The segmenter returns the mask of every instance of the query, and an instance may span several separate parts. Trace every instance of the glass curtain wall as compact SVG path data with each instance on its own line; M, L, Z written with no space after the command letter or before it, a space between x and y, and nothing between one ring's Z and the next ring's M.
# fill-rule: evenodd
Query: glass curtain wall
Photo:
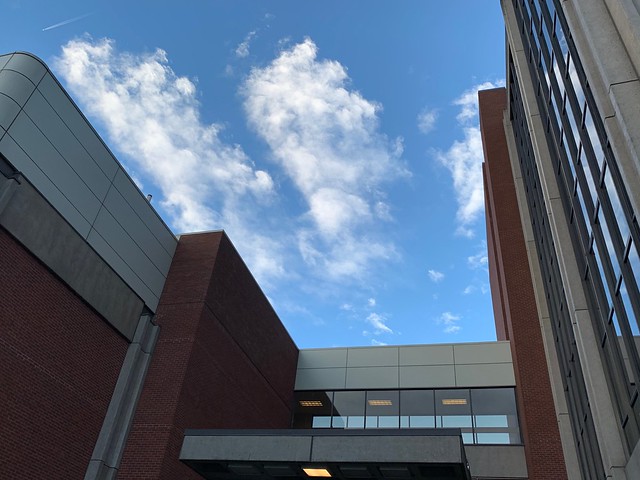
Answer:
M296 402L293 419L293 428L461 428L464 443L475 444L517 444L521 443L514 388L479 388L470 389L345 391L325 392L296 392Z

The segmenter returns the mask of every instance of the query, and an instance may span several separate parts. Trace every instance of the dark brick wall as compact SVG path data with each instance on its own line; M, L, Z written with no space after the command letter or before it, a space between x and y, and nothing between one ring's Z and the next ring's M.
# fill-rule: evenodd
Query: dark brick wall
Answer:
M530 480L555 480L567 478L549 377L541 329L539 322L531 276L503 125L503 113L506 108L506 89L500 88L479 92L480 118L485 160L485 188L489 246L490 276L494 308L498 307L496 318L503 318L506 337L510 339L516 379L518 405Z
M286 428L290 426L291 406L298 350L245 265L224 232L181 236L160 302L156 318L161 330L119 473L119 479L148 479L200 478L178 460L185 428Z
M0 226L0 479L32 479L37 478L58 479L83 478L105 415L128 345L127 341L117 333L94 311Z

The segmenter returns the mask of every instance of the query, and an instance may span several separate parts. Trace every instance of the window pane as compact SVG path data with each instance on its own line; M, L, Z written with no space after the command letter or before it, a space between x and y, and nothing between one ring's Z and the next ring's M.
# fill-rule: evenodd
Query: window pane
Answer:
M367 417L366 428L399 428L399 391L368 391L366 397L367 397L366 410Z
M400 410L402 417L402 428L435 428L435 422L434 399L434 394L433 390L409 390L400 392Z
M470 397L468 389L458 389L454 390L435 390L436 417L436 427L449 428L461 428L463 435L463 440L467 443L473 443Z
M319 392L296 392L295 397L295 403L293 426L295 428L329 428L331 425L331 405L333 392Z
M517 444L521 441L516 407L515 392L513 388L496 388L494 389L471 389L471 396L476 438L477 443L506 443Z
M332 424L333 428L364 428L365 402L365 392L361 391L336 391L334 394L333 405L334 407Z

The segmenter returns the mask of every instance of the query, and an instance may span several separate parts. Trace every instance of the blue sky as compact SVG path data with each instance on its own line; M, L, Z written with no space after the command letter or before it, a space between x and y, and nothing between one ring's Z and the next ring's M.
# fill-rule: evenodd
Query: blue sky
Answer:
M499 1L266 1L47 1L3 0L0 51L30 51L45 60L112 150L176 233L225 228L299 347L486 341L495 339L487 272L481 170L482 153L477 118L476 89L501 85L504 77L504 36Z

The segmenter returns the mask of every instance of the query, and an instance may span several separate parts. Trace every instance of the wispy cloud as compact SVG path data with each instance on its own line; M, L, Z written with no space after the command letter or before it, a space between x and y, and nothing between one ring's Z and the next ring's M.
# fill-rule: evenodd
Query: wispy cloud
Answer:
M393 330L386 324L387 320L385 316L377 313L372 313L367 316L366 320L373 328L373 334L379 335L384 333L388 334L392 334Z
M429 269L427 273L429 277L432 282L437 283L441 281L445 278L445 274L439 271L431 269Z
M438 116L437 110L425 108L419 114L417 118L417 122L418 128L422 134L426 134L430 133L434 129Z
M42 31L47 31L63 26L70 24L88 17L94 14L94 12L89 13L85 14L69 19L63 21L49 26L42 29Z
M465 295L469 295L473 293L477 290L477 287L473 285L469 285L463 290L463 294Z
M487 269L488 263L487 245L484 241L479 244L477 253L475 255L471 255L467 257L467 264L469 268L473 270L483 268Z
M388 180L409 175L401 160L402 139L390 140L378 130L380 105L366 99L357 91L351 90L346 68L337 61L317 59L318 48L310 38L283 51L266 67L253 69L242 88L245 109L250 125L268 144L276 161L302 196L307 208L297 233L298 248L305 262L319 274L334 279L364 279L372 263L397 258L396 247L375 230L390 217L383 186Z
M125 160L131 169L143 174L161 190L160 206L169 214L171 222L178 231L193 231L224 228L229 232L257 277L262 281L284 275L282 248L271 236L259 234L252 224L258 220L262 206L274 196L274 183L269 173L256 167L240 146L226 143L220 137L222 125L205 123L201 118L196 84L188 78L176 75L169 65L166 53L159 49L152 53L136 54L118 51L112 39L94 40L87 37L67 42L53 65L86 111L104 125L112 146L126 156Z
M235 51L236 56L240 58L244 58L248 56L250 52L250 44L253 38L256 36L257 32L258 31L254 30L248 33L243 41L237 47Z
M439 324L443 325L443 333L456 333L460 331L462 327L457 324L461 320L461 316L453 314L448 311L442 313L438 320Z
M371 345L376 346L386 346L387 344L387 343L380 341L376 339L371 339Z
M481 165L483 158L482 142L477 115L478 111L478 101L477 94L478 90L493 88L504 85L504 80L494 82L485 82L477 85L467 90L453 102L460 109L456 118L465 138L461 140L456 140L447 151L440 151L436 153L437 160L450 171L458 205L457 216L457 234L472 238L475 234L473 224L483 210L484 206L483 186Z
M367 305L370 307L374 307L376 306L376 302L375 298L369 298L367 302Z

